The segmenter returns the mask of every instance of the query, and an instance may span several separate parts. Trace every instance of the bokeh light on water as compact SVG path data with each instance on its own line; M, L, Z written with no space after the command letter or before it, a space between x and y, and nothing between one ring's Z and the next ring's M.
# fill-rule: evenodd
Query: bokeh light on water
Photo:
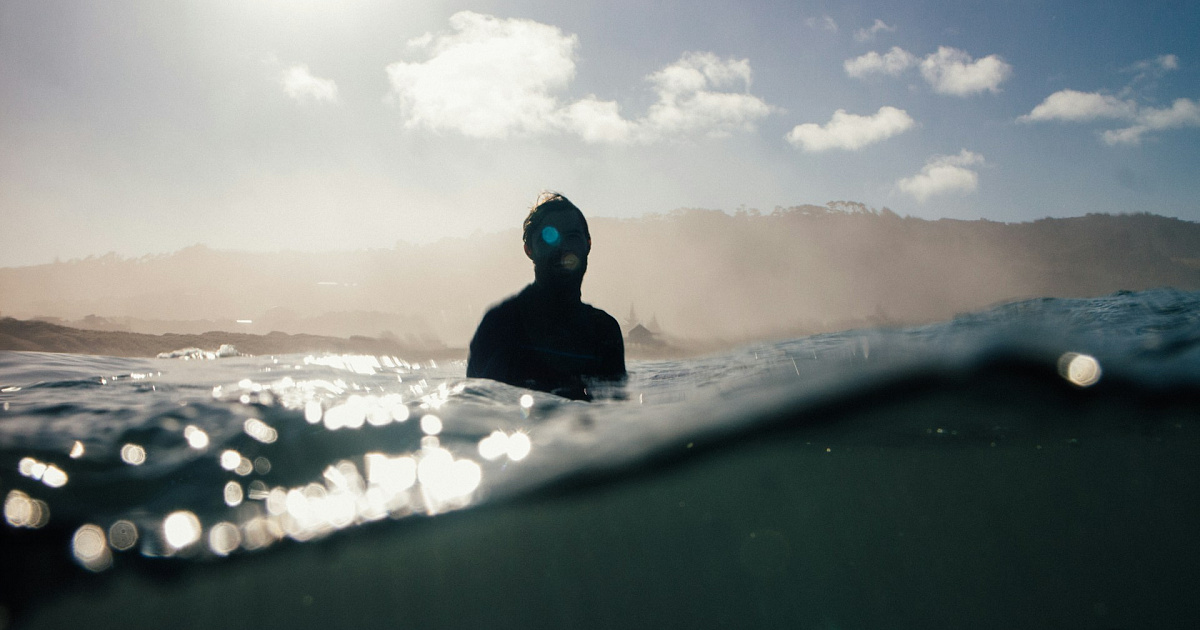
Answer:
M244 493L241 485L236 481L230 481L225 484L223 492L225 504L231 507L235 507L241 504L244 498Z
M222 521L213 526L209 532L209 546L212 552L219 556L225 556L237 550L241 546L242 540L241 530L233 523Z
M137 543L139 536L137 526L132 522L128 520L118 520L110 526L108 533L110 545L116 550L123 551L130 549Z
M79 528L75 533L72 540L72 553L79 564L92 571L102 571L111 566L112 557L104 531L101 527L93 524L86 524Z
M443 424L440 418L432 414L427 414L421 418L420 424L422 431L428 435L437 435L443 430Z
M121 562L122 553L192 558L219 557L265 549L284 539L308 541L368 522L420 514L433 515L473 504L488 472L481 462L514 463L528 457L533 445L526 432L472 428L465 431L438 411L466 390L461 378L450 380L431 361L424 366L393 357L334 355L255 363L256 375L242 375L207 389L199 400L177 392L163 410L115 437L112 446L72 438L60 459L22 458L17 468L21 475L52 491L65 487L75 461L152 494L103 520L80 524L68 543L74 562L90 571L103 571ZM63 498L31 496L27 490L9 490L4 507L6 524L15 528L44 528L51 518L50 504ZM171 396L169 388L158 389L172 369L103 378L103 387L137 387L138 395ZM173 492L155 492L159 471L171 471L192 460L192 471L181 477L171 472ZM534 400L528 396L509 408L509 422L527 421ZM481 445L490 433L494 452ZM351 442L326 442L337 434ZM319 461L324 448L329 448L328 462Z
M248 418L243 425L245 433L256 440L265 444L273 443L277 439L278 435L276 430L262 421L256 418Z
M31 498L28 494L16 489L10 491L6 497L4 505L4 513L6 521L11 527L37 529L46 525L50 517L50 510L48 504L43 500Z
M435 411L464 390L463 386L431 381L421 376L421 366L395 357L340 356L306 356L290 375L267 382L242 378L235 387L214 387L213 398L254 407L268 393L271 405L295 412L292 417L330 432L380 430L388 443L409 445L407 449L390 452L372 449L359 456L339 459L324 467L318 479L297 485L275 485L266 481L276 469L265 454L256 456L253 468L246 464L255 453L228 447L219 454L220 468L240 476L261 476L244 487L242 482L227 480L221 493L226 506L239 508L240 519L226 519L209 529L209 549L217 555L267 547L283 537L303 542L361 523L416 514L433 514L469 506L482 481L484 469L466 453L456 453L438 439L447 424ZM243 432L259 444L254 449L262 453L297 425L265 421L256 413L244 421ZM504 450L513 462L527 456L532 444L523 433ZM422 411L415 435L406 425L416 408ZM321 368L319 377L303 378L315 368Z
M129 443L122 446L120 454L123 461L130 465L139 466L145 463L147 455L145 450L141 445Z
M201 526L198 517L190 511L183 510L172 513L165 518L162 525L163 534L166 541L173 549L179 550L195 543L201 537Z
M473 506L491 476L503 473L511 479L535 451L531 430L562 402L513 391L511 401L498 405L490 393L482 399L461 376L461 365L439 371L433 361L424 366L394 357L319 355L246 362L255 369L254 375L243 372L214 386L209 382L198 400L181 395L167 409L124 434L108 450L73 439L67 450L90 465L115 465L124 482L152 491L160 473L193 461L188 477L171 480L192 488L161 494L81 530L73 547L76 562L94 572L120 563L122 554L210 558L271 548L278 540L311 541L341 530L384 519L437 514ZM9 521L13 526L40 527L49 519L49 504L26 495L13 494ZM31 458L24 468L49 486L65 480L69 468ZM109 379L113 387L134 381L144 388L170 377L172 370Z
M1060 357L1058 363L1058 369L1061 376L1073 384L1082 387L1088 387L1094 385L1100 380L1102 372L1099 362L1095 357L1085 354L1073 352L1067 352Z
M68 483L68 477L65 471L53 464L42 462L30 457L25 457L18 462L18 472L23 476L39 481L52 488L60 488Z
M510 461L520 461L529 455L532 448L532 442L526 433L519 431L515 432L510 435L500 430L496 430L478 442L478 451L481 457L490 461L496 460L506 456Z
M183 435L188 442L190 447L197 450L203 450L207 448L209 444L209 437L204 431L192 425L188 425L184 430Z

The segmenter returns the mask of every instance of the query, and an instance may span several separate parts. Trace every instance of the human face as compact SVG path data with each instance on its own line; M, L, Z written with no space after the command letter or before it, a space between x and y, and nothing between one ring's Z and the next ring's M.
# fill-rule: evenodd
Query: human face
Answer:
M526 244L526 252L538 268L559 275L581 274L586 268L586 261L590 248L590 241L587 237L582 221L578 213L573 211L558 211L547 213L532 235L531 242Z

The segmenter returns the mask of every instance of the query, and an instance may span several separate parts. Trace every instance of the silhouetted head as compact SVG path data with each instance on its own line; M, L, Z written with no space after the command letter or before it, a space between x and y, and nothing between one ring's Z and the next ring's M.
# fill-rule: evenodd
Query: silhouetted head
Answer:
M523 240L527 247L531 244L537 230L542 227L545 217L555 212L571 212L577 215L583 229L584 236L588 243L590 250L590 236L586 219L581 210L560 193L554 192L544 192L539 195L537 202L532 206L528 215L523 224Z
M577 291L587 267L587 257L590 252L591 242L586 219L580 209L559 193L543 193L531 210L524 223L523 239L525 252L534 263L536 280L541 284L552 287L574 287Z

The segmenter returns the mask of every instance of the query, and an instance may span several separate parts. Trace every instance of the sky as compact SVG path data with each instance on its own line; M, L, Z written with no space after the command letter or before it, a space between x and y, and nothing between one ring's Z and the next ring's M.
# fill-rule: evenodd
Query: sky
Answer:
M736 211L850 200L916 217L1020 221L1100 213L1150 212L1200 222L1200 2L976 2L828 2L797 0L496 0L472 2L429 0L189 0L172 1L6 0L0 11L0 266L23 266L115 252L123 257L165 253L198 243L221 249L316 251L382 248L516 228L541 189L561 191L592 216L633 218L683 207Z

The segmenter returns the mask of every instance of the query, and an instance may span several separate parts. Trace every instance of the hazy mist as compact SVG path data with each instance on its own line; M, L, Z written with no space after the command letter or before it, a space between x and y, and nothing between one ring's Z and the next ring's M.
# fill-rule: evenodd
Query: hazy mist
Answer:
M1200 225L1146 214L1053 219L1018 224L906 218L848 201L780 209L770 214L683 209L633 220L592 218L593 247L583 298L625 321L632 307L642 321L655 319L668 338L717 343L795 335L866 325L908 324L940 319L1005 300L1037 296L1084 296L1167 285L1200 290ZM214 250L198 245L170 254L127 259L112 255L38 266L0 269L0 314L19 318L58 317L75 326L154 333L195 333L209 330L386 336L465 346L486 307L515 292L532 279L532 268L522 251L519 230L515 229L422 245L398 244L391 249L340 253L251 253Z

